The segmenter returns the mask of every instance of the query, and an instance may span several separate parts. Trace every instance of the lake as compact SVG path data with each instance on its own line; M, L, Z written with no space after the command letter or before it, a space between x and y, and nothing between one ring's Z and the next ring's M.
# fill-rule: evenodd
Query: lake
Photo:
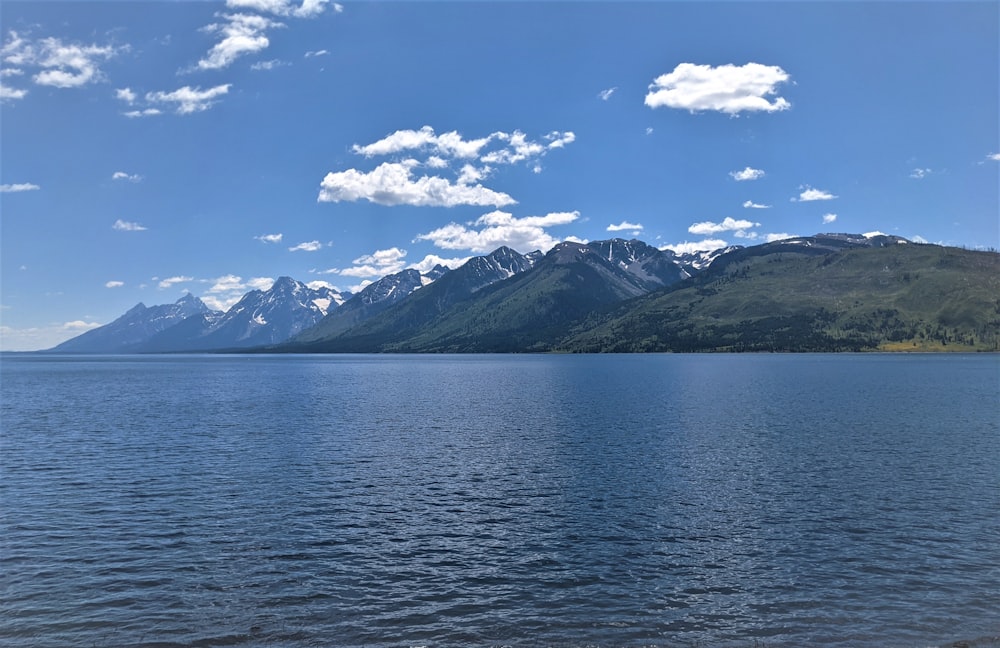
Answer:
M0 643L6 646L429 646L934 646L1000 634L1000 355L208 356L107 357L7 355L0 360L0 543Z

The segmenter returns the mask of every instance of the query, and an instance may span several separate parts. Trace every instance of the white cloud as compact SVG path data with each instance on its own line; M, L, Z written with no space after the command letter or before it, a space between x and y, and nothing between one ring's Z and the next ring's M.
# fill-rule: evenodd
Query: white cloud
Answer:
M605 101L609 100L616 91L618 87L611 87L613 88L606 89L599 92L598 95L599 98Z
M382 205L444 206L469 205L501 207L517 202L508 195L479 185L454 184L446 178L427 176L413 179L412 169L419 164L414 160L407 160L399 163L384 163L367 173L352 169L340 172L330 172L324 177L318 198L318 202L332 202L365 200Z
M0 77L15 76L21 76L24 74L23 70L16 68L2 68L0 71Z
M129 88L127 87L125 88L116 89L115 94L116 98L120 100L125 102L130 105L134 103L138 98L137 94Z
M933 173L933 170L929 168L914 168L911 173L909 177L916 179L921 179Z
M541 216L514 218L512 214L500 211L495 211L484 215L472 223L461 225L454 222L425 234L418 235L415 240L426 240L443 249L469 250L473 252L488 253L501 246L505 245L522 252L538 250L547 251L563 240L581 241L575 237L553 238L545 228L572 223L580 217L578 212L557 212Z
M574 142L576 138L575 133L570 131L564 132L556 131L552 131L544 137L549 142L548 147L549 149L558 148L562 148L567 144Z
M307 51L304 55L305 58L309 58L329 55L331 53L327 50L323 49L321 50L311 51Z
M444 258L433 254L428 254L421 261L409 265L408 267L416 270L422 274L432 270L435 266L440 265L447 267L450 269L455 269L463 265L470 260L471 257Z
M113 46L84 45L73 43L66 43L57 38L44 38L34 44L22 38L15 32L10 32L10 37L0 50L0 56L5 64L41 68L32 78L36 84L61 88L74 88L101 80L103 75L99 67L100 61L112 58L117 52ZM23 98L23 91L11 91L19 95L10 98ZM17 75L24 72L17 68Z
M67 322L62 325L63 330L78 332L88 330L102 326L98 323L94 322L88 322L80 320L76 320L74 321Z
M369 255L364 255L353 260L351 267L342 269L333 269L322 272L325 274L338 274L344 276L361 278L368 277L380 277L399 272L404 269L405 263L404 261L407 251L396 247L381 250L377 250Z
M206 110L216 103L217 98L227 94L232 84L223 84L204 90L199 87L193 88L188 85L171 92L160 91L147 93L145 97L146 101L151 103L174 104L177 114L189 114ZM141 114L159 114L159 111L153 112L146 110ZM140 116L127 113L130 116Z
M453 131L437 135L432 127L426 125L419 130L399 130L374 143L363 146L355 144L352 149L356 153L367 157L391 155L405 151L429 149L439 155L450 158L473 158L478 156L481 149L493 139L497 138L502 133L495 133L483 138L466 140L457 132Z
M148 229L137 222L128 222L118 218L112 226L113 229L119 231L144 231Z
M212 285L201 298L208 307L214 310L226 311L242 298L244 294L252 290L269 290L274 283L274 279L267 277L257 277L244 281L239 275L228 274L209 281Z
M154 108L149 108L142 110L137 110L129 111L122 113L125 117L134 118L149 116L153 116L162 114L161 110Z
M793 197L791 201L795 202L797 201L801 202L829 200L839 197L826 191L811 188L811 187L806 186L800 188L804 189L797 198Z
M263 12L267 12L281 16L291 16L301 18L309 18L317 16L324 12L330 0L305 0L298 6L289 0L226 0L226 5L231 8L238 9L248 9ZM334 2L333 7L336 13L344 11L342 5Z
M315 280L310 282L306 282L305 285L312 290L317 290L321 288L325 288L339 292L341 290L334 285L328 282L320 280Z
M229 14L221 16L227 21L223 23L213 23L202 29L219 35L223 38L211 48L205 58L198 61L197 68L201 70L214 70L226 68L243 55L255 53L267 48L270 42L265 32L266 29L284 27L283 23L276 22L262 16L250 14Z
M18 183L14 184L4 184L0 185L0 193L11 193L40 190L40 186L32 183Z
M765 236L766 242L772 242L780 240L784 240L798 237L798 234L782 233L770 233Z
M180 283L185 283L194 281L193 277L178 275L159 281L158 286L161 289L166 289Z
M771 207L770 205L760 204L755 203L749 200L747 200L742 204L743 208L762 209L767 209Z
M27 95L28 90L12 88L4 84L0 83L0 101L17 100L22 99Z
M866 238L872 238L878 236L886 236L886 234L880 231L876 230L875 231L867 232L862 235Z
M726 217L721 223L706 221L692 224L688 229L690 233L698 235L708 235L726 231L745 230L754 227L759 227L761 223L757 223L747 220L736 220L730 217Z
M105 287L110 288L114 288L121 287L125 285L124 282L120 281L113 280L111 281L106 282Z
M651 127L647 127L645 130L645 133L647 136L652 134L654 131L655 130Z
M250 69L254 71L265 71L274 69L279 67L290 66L292 63L275 59L257 62L250 66Z
M649 92L645 98L645 104L651 108L664 107L684 109L693 113L708 110L717 111L733 115L746 111L776 112L790 108L790 103L782 97L776 97L771 102L767 98L776 94L778 85L787 82L791 77L779 66L768 66L752 62L739 67L731 64L716 67L686 63L678 64L672 72L657 77L649 87Z
M267 234L253 237L255 239L267 243L279 243L282 241L283 235L281 232L276 234Z
M824 224L829 224L835 222L837 219L837 214L832 213L828 213L822 216L822 220Z
M610 232L629 231L633 231L637 232L644 229L643 225L630 223L627 221L623 221L618 224L611 224L607 226L606 231Z
M1000 161L1000 153L993 153L987 155L987 159L994 161Z
M660 247L661 250L669 250L677 254L690 254L705 251L710 251L726 247L729 243L720 239L707 239L697 242L687 242L672 244L668 244Z
M760 169L755 169L748 166L741 171L734 171L729 174L732 177L737 181L747 181L756 180L764 176L765 172Z
M121 171L113 172L112 179L115 180L125 180L133 183L137 183L142 180L142 176L138 174L129 174L125 172Z
M929 241L923 237L918 235L913 235L910 240L914 242L915 243L921 244L925 244L929 243Z
M289 251L301 251L312 252L320 250L323 246L319 241L313 240L314 241L304 242L299 244L288 248Z

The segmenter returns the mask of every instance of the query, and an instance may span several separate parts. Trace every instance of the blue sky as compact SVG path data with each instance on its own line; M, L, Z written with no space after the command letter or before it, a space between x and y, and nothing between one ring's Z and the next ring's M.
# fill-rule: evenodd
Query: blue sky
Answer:
M116 318L133 305L173 302L188 290L219 309L284 275L350 290L405 267L451 264L506 244L524 253L568 239L588 241L621 236L683 251L825 232L883 232L921 241L973 247L998 247L1000 151L1000 2L737 2L733 3L455 2L334 3L317 0L231 0L224 2L7 2L0 4L0 246L0 349L43 349Z

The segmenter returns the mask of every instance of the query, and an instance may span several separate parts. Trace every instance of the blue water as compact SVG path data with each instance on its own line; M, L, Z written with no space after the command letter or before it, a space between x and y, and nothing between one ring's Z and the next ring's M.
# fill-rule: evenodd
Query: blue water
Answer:
M927 646L1000 635L1000 361L996 355L652 355L648 356L358 356L2 357L0 418L0 644L6 646L737 646Z

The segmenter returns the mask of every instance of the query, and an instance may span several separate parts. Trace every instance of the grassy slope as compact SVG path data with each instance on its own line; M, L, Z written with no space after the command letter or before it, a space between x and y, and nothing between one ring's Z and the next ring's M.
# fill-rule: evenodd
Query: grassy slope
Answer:
M669 290L629 302L609 317L593 319L555 347L572 351L641 351L758 350L823 351L876 349L893 350L1000 350L1000 255L927 245L904 244L883 248L865 248L811 257L787 252L744 259Z

